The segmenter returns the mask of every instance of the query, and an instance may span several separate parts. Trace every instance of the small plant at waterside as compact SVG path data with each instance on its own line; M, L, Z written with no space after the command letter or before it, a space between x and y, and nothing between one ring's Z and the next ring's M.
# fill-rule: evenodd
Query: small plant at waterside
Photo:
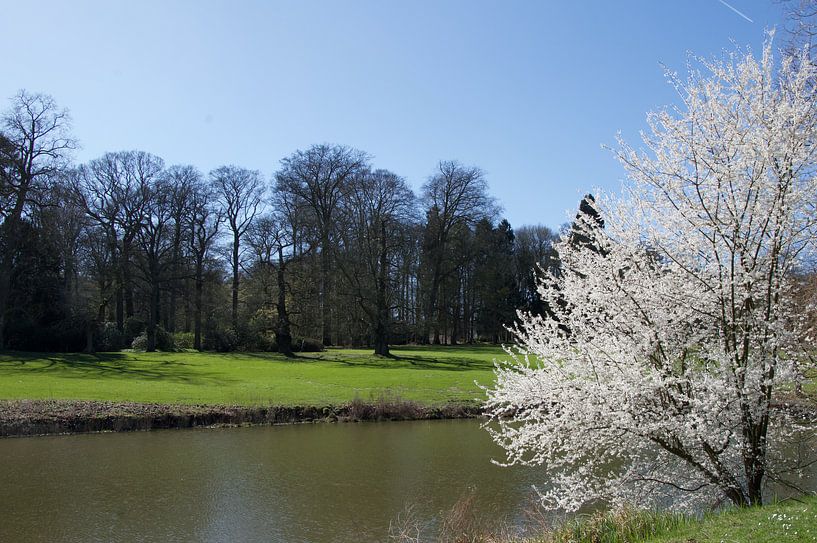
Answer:
M347 404L346 416L349 420L356 421L383 420L412 420L422 418L427 409L417 402L403 399L397 395L382 393L375 399L365 401L357 397Z
M646 511L625 507L616 510L577 516L552 528L553 517L537 506L538 516L525 530L525 535L516 535L506 527L486 526L471 509L473 493L462 496L450 510L443 512L436 523L438 530L431 529L432 523L422 518L415 506L408 506L390 523L389 540L402 543L674 543L776 543L817 541L817 499L813 496L771 504L764 507L734 508L698 516L690 516L678 513Z
M617 511L596 513L588 516L581 516L565 523L555 530L542 538L541 543L629 543L639 541L646 541L655 536L664 534L693 522L689 517L679 513L668 513L641 511L630 508L623 508Z
M522 315L515 331L519 346L513 363L496 366L496 386L487 390L488 431L507 453L506 464L544 465L552 487L541 496L548 508L572 511L594 501L657 508L667 504L680 508L728 502L740 506L760 504L769 481L797 487L797 462L805 466L812 458L785 459L782 446L799 432L798 421L789 411L774 408L776 390L797 378L801 338L810 336L791 294L801 261L815 249L817 176L817 90L813 84L817 68L807 57L785 57L778 66L769 40L760 59L738 52L721 61L702 62L704 74L694 71L686 81L670 76L683 99L683 107L650 114L651 133L643 138L647 151L636 151L622 142L618 155L630 175L626 198L597 205L588 199L592 212L580 213L574 227L557 246L562 269L543 277L538 289L551 315Z
M512 543L519 541L511 535L513 531L504 523L490 523L477 506L477 492L473 488L461 495L457 501L448 509L442 512L435 523L423 521L414 505L408 505L389 523L389 541L400 543ZM430 527L435 524L434 530Z

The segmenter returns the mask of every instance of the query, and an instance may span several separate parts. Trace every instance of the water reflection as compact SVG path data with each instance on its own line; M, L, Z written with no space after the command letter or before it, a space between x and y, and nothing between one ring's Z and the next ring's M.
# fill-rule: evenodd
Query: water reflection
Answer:
M489 459L502 455L476 421L425 421L421 422L313 425L13 439L0 441L0 457L4 458L0 479L1 541L268 541L309 542L384 541L391 520L409 504L415 504L415 512L427 520L435 517L473 487L478 511L495 519L512 518L529 499L532 483L542 484L535 469L505 469L492 465Z
M520 525L522 512L530 504L533 484L546 489L542 471L535 468L500 468L489 461L503 455L476 420L350 424L327 424L8 439L0 440L0 541L5 542L225 541L328 542L380 542L386 539L390 523L411 504L415 516L433 532L435 519L472 491L477 514L484 523ZM800 481L808 488L817 488L817 466L813 466ZM810 431L803 444L813 453L813 435Z

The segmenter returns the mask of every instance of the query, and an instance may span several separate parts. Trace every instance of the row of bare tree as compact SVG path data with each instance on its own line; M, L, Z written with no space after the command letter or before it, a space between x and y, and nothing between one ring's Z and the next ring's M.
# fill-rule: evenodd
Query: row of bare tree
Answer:
M321 344L372 345L378 354L388 355L390 342L447 343L502 340L519 307L543 311L533 286L534 265L555 266L551 244L555 235L544 226L524 227L514 232L507 221L493 222L499 211L481 170L451 161L441 162L417 198L403 178L387 170L373 169L369 155L346 146L322 144L292 153L269 180L259 172L232 165L217 168L205 175L190 165L166 166L160 157L141 151L112 152L78 166L69 160L76 143L70 134L69 116L48 96L19 92L0 125L0 347L50 350L124 347L141 335L148 351L163 347L168 333L190 332L194 349L271 348L291 355L294 338L316 337Z

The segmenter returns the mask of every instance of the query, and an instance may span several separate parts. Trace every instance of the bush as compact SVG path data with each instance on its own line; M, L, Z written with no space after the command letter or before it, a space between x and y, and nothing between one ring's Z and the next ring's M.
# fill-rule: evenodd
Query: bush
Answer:
M277 352L278 350L276 341L274 337L262 334L259 334L258 339L258 350L262 352Z
M104 352L109 351L116 351L126 347L126 342L123 332L118 329L115 322L106 321L100 324L97 329L95 340L95 350Z
M133 340L131 344L131 348L136 351L147 351L147 335L143 333L135 338Z
M166 331L160 326L156 326L156 349L161 351L170 352L175 350L175 344L173 335ZM147 333L144 332L132 340L131 349L139 351L147 351Z
M389 344L394 345L405 345L414 341L416 333L413 326L403 321L396 321L392 323L389 338Z
M158 350L169 352L169 351L173 351L176 349L175 342L173 334L169 333L162 326L156 326L156 346Z
M224 329L212 328L205 336L203 343L203 349L208 351L225 352L231 352L236 350L239 344L238 336L233 328Z
M173 336L174 344L175 348L180 350L187 349L193 349L195 336L193 332L176 332Z
M65 352L80 352L86 347L88 327L92 325L88 320L81 317L73 316L69 316L48 326L42 334L42 345L50 351Z
M10 349L25 351L54 352L81 352L86 347L88 327L92 325L89 320L81 316L71 315L60 318L49 323L41 323L24 314L18 314L8 319L5 327L6 347Z
M139 317L133 316L127 318L124 323L124 343L130 343L136 338L144 333L146 329L146 322Z
M292 348L293 352L320 352L324 351L324 346L321 341L313 338L294 337L292 341Z

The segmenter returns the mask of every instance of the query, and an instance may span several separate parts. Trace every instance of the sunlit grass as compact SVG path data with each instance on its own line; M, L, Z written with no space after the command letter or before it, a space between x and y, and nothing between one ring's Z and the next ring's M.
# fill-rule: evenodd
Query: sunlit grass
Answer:
M646 540L653 543L685 543L691 541L698 543L740 542L765 543L810 542L817 541L817 497L808 497L797 501L793 500L765 506L731 510L707 515L701 520L688 523L659 537Z
M817 497L804 497L761 507L735 508L706 514L701 518L666 512L643 512L632 510L598 513L588 516L582 516L566 522L548 534L527 539L508 540L508 543L788 543L817 541Z
M97 355L7 352L0 355L0 399L71 399L165 403L261 405L325 405L343 403L356 398L367 400L387 395L429 404L452 402L473 402L485 395L475 383L490 384L493 380L493 359L506 357L501 348L492 346L436 347L409 346L392 350L395 358L385 358L372 355L370 350L332 349L322 353L305 353L292 360L274 353L236 353L224 354L189 352L177 353L101 353Z

